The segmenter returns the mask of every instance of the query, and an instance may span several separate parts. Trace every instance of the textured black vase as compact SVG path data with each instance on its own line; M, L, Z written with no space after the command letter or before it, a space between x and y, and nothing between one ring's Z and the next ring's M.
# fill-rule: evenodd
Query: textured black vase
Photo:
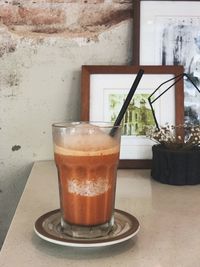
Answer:
M154 145L152 148L153 155L152 166L151 174L152 178L162 183L174 185L192 185L200 183L200 149L196 148L192 150L170 150L161 145Z

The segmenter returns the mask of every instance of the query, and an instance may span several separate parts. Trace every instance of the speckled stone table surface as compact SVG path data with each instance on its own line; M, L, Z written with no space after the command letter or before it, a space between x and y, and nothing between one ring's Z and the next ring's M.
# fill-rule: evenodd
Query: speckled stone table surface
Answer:
M137 236L123 243L107 247L93 248L77 248L62 246L50 243L38 237L34 232L33 227L36 219L46 212L59 208L57 177L56 169L53 161L41 161L35 163L18 206L8 233L0 254L0 267L31 267L56 266L60 267L64 266L77 267L107 267L111 266L136 267L200 267L200 185L190 186L172 186L159 183L151 179L149 170L119 170L118 175L116 201L115 207L130 213L134 215L139 220L141 228Z

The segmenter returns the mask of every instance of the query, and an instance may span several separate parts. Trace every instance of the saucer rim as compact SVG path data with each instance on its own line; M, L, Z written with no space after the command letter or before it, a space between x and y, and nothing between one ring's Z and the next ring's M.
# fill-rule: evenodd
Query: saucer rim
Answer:
M99 247L112 245L116 244L121 243L133 237L138 233L140 229L140 225L138 220L136 217L129 213L119 209L114 209L114 216L116 216L115 214L117 213L122 215L126 218L130 220L132 223L132 227L122 234L114 237L112 237L109 239L103 239L94 238L90 240L91 239L76 239L72 237L69 237L69 239L60 238L50 234L45 230L43 226L43 222L51 216L55 214L60 212L60 209L56 209L51 211L50 211L42 215L35 221L34 228L35 233L41 238L48 242L64 246L79 247Z

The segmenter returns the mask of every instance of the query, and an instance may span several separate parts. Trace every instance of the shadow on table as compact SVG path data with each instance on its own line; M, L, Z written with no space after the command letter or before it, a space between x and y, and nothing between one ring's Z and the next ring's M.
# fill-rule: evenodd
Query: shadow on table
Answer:
M134 237L129 240L126 241L121 243L109 246L92 248L86 248L70 247L58 245L51 243L41 239L38 237L33 233L32 240L32 242L36 250L40 251L43 255L44 252L47 256L54 257L62 259L78 260L91 259L96 259L104 257L109 257L121 254L131 249L135 246L135 244L137 241L137 236Z

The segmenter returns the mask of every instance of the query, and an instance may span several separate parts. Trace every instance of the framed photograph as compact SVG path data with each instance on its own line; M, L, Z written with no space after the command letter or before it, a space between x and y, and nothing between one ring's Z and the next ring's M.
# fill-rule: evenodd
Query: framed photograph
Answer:
M134 64L151 65L184 65L184 72L188 75L189 79L184 79L184 121L187 123L200 124L200 93L189 80L191 79L199 89L200 83L200 5L200 1L159 1L137 0L134 3L134 41L133 62Z
M144 70L144 74L124 116L122 123L122 132L119 168L150 168L152 155L151 148L155 143L145 136L148 127L156 125L148 102L148 98L157 87L162 83L183 73L183 67L179 66L82 66L81 102L82 103L81 112L81 120L86 121L103 121L114 122L119 112L137 74L140 68ZM157 119L160 125L167 123L172 124L179 124L183 123L184 116L183 109L183 80L174 84L174 80L164 85L158 90L158 94L160 94L169 87L172 87L156 101L153 107Z

